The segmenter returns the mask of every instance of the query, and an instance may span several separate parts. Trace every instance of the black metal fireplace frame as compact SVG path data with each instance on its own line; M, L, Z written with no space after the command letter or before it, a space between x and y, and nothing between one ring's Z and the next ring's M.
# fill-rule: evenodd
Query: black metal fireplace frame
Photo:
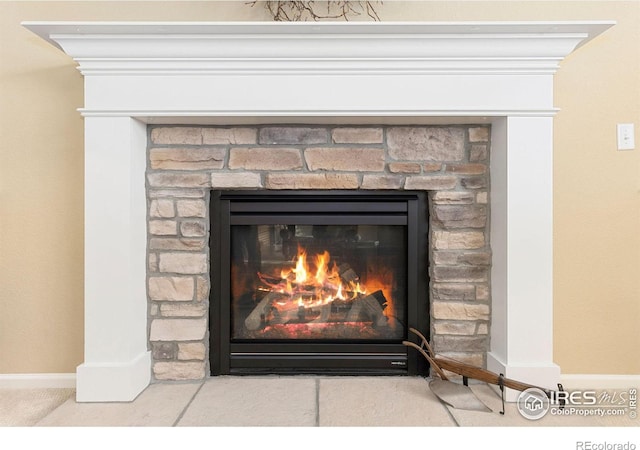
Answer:
M428 335L429 321L427 232L428 228L427 194L420 191L371 191L307 190L285 191L264 190L258 191L221 191L213 190L210 199L210 278L211 282L209 316L211 375L234 374L298 374L307 373L341 375L427 375L428 367L414 350L396 342L337 342L243 343L231 342L230 317L230 236L232 222L247 224L261 224L270 216L280 224L292 219L300 223L301 217L309 224L315 224L329 216L334 224L341 220L350 225L356 216L359 224L406 224L407 238L407 321L405 328L413 327Z

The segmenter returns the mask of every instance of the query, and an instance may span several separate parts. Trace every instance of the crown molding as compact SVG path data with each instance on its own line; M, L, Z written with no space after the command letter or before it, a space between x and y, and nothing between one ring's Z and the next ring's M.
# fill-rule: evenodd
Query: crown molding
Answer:
M614 24L611 20L582 22L349 22L341 23L275 22L23 22L24 26L64 51L74 59L83 75L192 75L295 75L300 76L369 74L374 75L459 74L553 74L565 56Z

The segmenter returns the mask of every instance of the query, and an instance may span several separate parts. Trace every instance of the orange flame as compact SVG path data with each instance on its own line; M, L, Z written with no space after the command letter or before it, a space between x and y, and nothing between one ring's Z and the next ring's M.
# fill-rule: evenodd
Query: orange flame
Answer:
M324 285L328 277L327 271L328 263L330 257L328 252L324 251L321 255L316 255L316 268L317 266L315 277L316 283L319 285Z
M306 252L302 251L298 256L296 267L293 271L295 274L295 282L298 284L302 284L306 282L307 278Z
M383 270L377 277L367 273L366 284L357 279L347 282L342 280L339 268L335 263L331 264L331 259L328 251L315 255L311 267L307 261L307 253L305 249L299 247L297 256L294 258L295 268L281 268L280 273L280 278L258 274L260 280L274 292L285 294L290 298L286 300L280 299L274 306L282 310L292 310L301 307L309 308L327 305L335 300L346 301L352 301L363 295L379 290L383 291L388 305L392 303L393 275L390 269Z

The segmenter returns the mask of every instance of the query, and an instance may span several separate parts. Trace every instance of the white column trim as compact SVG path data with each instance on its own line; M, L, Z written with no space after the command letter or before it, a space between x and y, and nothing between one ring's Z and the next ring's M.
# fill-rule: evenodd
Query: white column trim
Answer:
M77 368L77 401L131 401L149 383L151 374L150 356L147 339L146 252L147 235L146 168L146 125L130 117L85 117L85 362Z
M553 120L547 117L508 117L494 122L492 127L491 182L491 240L493 259L491 283L492 301L491 348L487 356L488 369L514 379L554 389L560 375L560 369L553 361ZM508 399L513 401L515 393L509 392Z

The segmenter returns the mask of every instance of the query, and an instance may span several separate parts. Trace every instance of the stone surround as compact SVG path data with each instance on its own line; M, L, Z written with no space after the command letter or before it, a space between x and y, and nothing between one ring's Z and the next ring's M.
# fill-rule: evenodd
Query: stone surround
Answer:
M490 127L485 125L409 126L246 125L233 127L209 126L149 126L147 164L149 337L153 361L153 374L156 380L193 380L208 376L208 331L209 271L208 258L209 194L212 189L345 189L429 190L431 340L437 351L479 365L485 365L489 347L490 295L489 277L491 261L488 232Z

